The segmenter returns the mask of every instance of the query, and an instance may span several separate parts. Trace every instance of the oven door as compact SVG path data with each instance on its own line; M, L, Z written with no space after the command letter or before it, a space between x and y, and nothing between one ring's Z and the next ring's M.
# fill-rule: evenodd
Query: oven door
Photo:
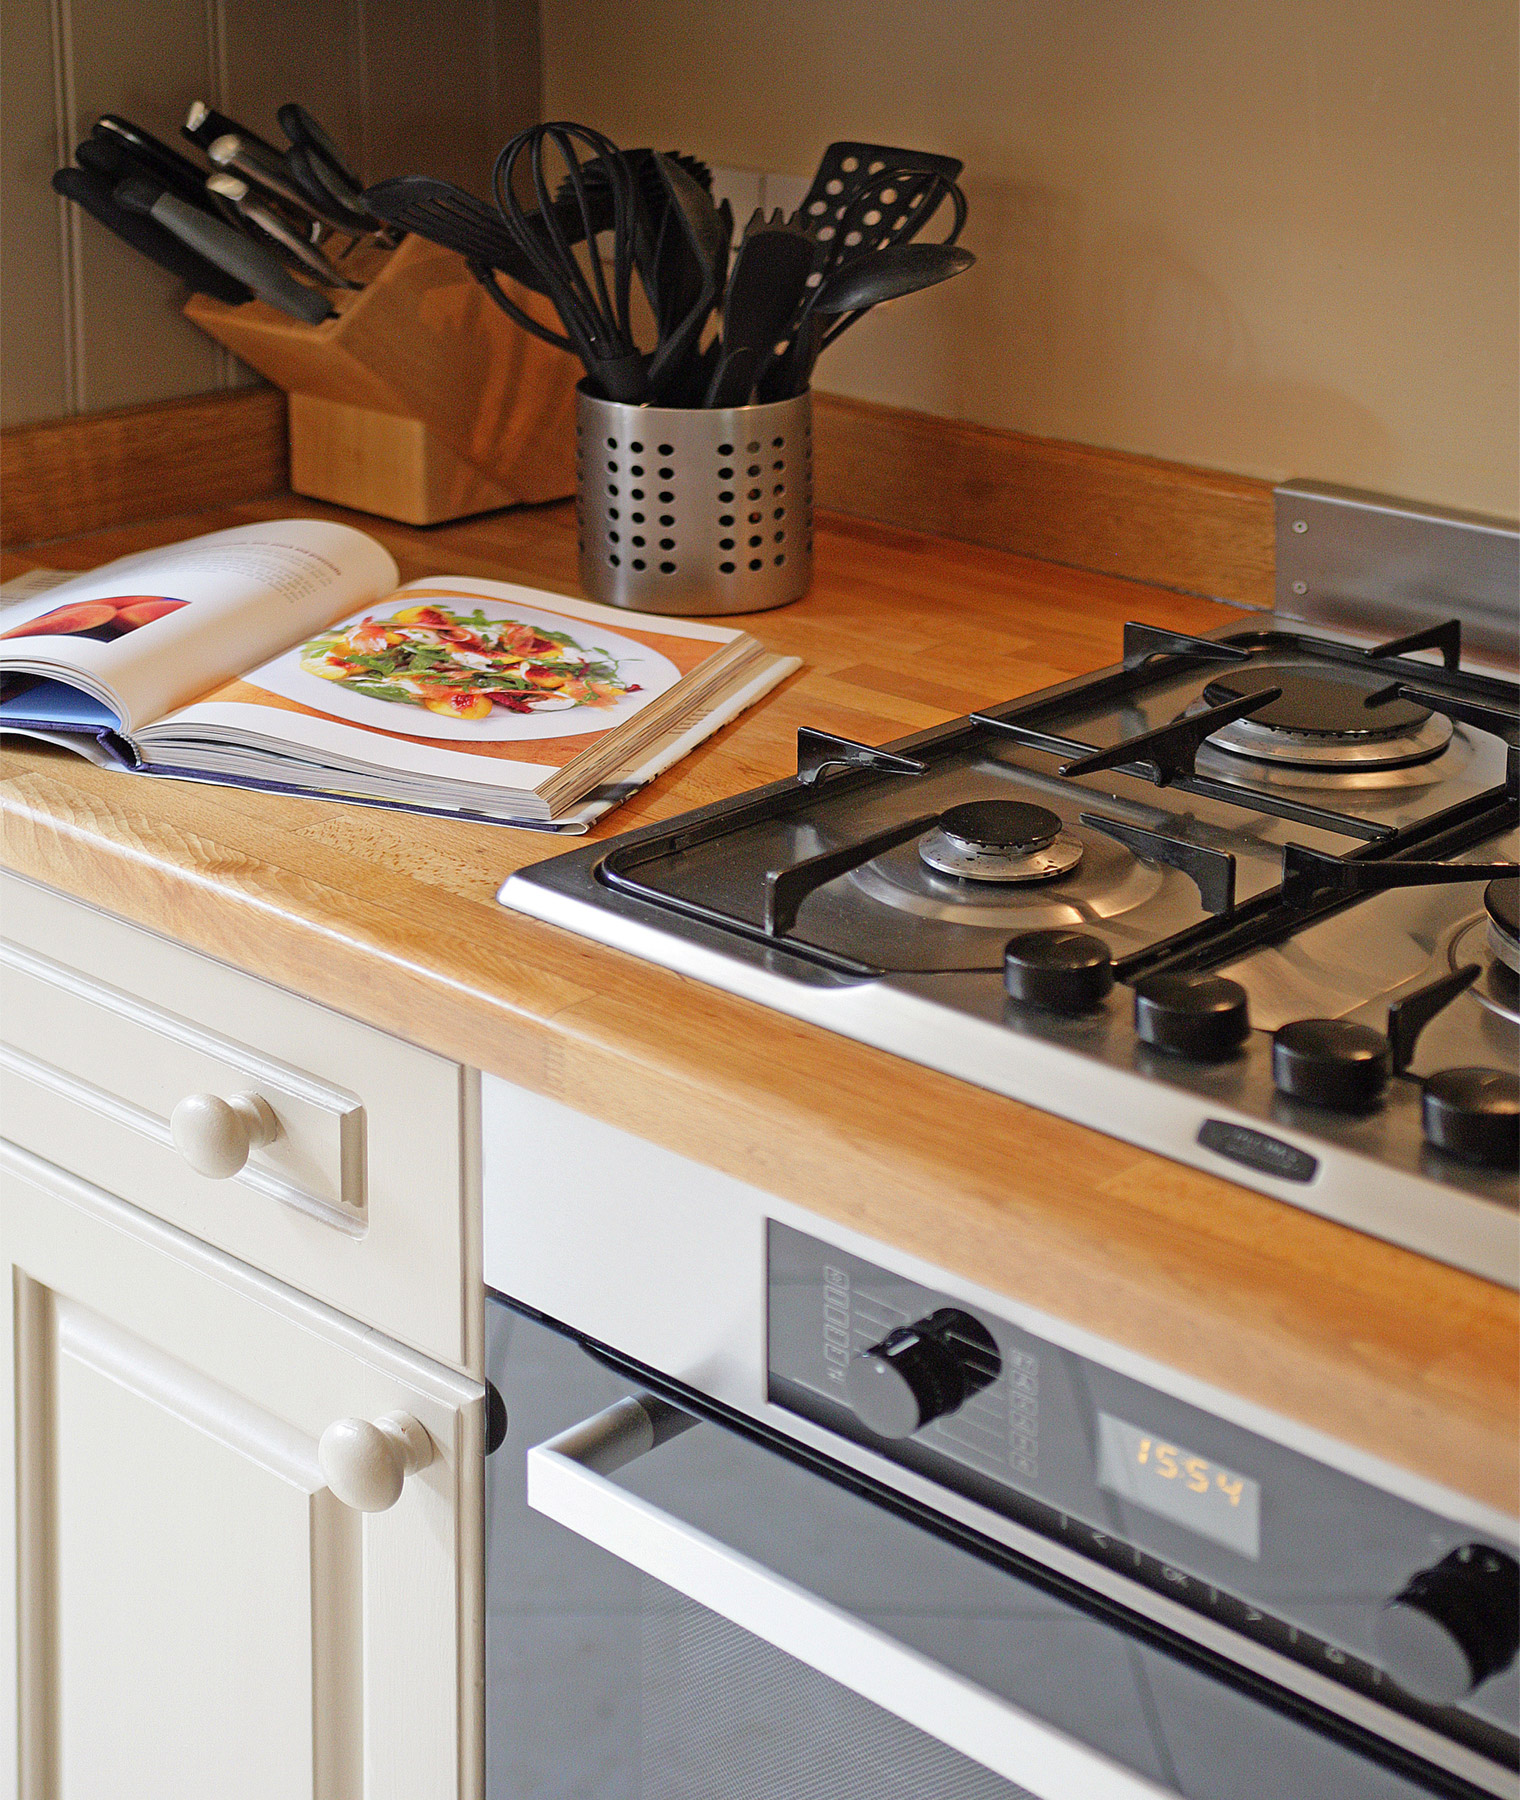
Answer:
M1478 1792L1311 1717L1286 1697L1230 1676L1137 1622L968 1545L954 1527L869 1489L851 1472L657 1398L571 1337L497 1299L488 1308L488 1367L509 1413L507 1440L487 1464L487 1800L921 1800L1139 1800L1178 1794L1197 1800L1402 1800L1409 1795Z

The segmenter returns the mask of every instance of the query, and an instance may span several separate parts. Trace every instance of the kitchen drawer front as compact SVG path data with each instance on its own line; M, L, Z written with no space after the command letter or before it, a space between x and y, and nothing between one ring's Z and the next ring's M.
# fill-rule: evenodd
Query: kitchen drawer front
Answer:
M474 1072L27 881L0 875L0 1082L4 1091L3 1133L10 1140L419 1350L477 1375L482 1365L478 1233L478 1078ZM215 1179L194 1170L174 1145L169 1122L177 1105L191 1095L255 1096L271 1110L279 1129L229 1178Z
M0 1067L162 1145L171 1143L170 1116L186 1095L256 1093L272 1108L280 1128L271 1142L254 1147L235 1179L347 1229L361 1229L367 1221L364 1106L354 1093L313 1079L301 1070L256 1054L247 1046L210 1032L0 938L0 993L4 999Z

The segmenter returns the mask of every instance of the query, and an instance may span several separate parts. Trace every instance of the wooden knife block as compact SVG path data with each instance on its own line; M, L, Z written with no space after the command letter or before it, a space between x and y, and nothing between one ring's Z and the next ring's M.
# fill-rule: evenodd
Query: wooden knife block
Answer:
M513 505L562 498L574 493L574 389L581 369L574 359L522 330L496 307L456 254L413 236L389 253L363 290L335 293L336 318L308 326L256 300L236 308L197 294L185 307L186 316L289 395L290 483L298 493L420 526ZM530 315L559 328L548 301L503 278L503 286Z

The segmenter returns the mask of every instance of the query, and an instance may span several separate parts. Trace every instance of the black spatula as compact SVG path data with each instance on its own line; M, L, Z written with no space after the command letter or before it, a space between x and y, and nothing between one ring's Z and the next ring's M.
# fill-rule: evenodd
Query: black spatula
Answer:
M410 175L383 180L363 192L364 207L377 218L454 251L471 263L498 270L534 292L547 293L537 274L508 233L495 207L449 181L418 175Z

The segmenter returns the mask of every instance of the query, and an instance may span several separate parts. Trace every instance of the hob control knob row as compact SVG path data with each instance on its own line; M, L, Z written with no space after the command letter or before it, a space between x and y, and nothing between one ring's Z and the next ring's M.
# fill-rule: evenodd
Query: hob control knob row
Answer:
M1520 1564L1504 1552L1482 1544L1468 1544L1453 1551L1433 1567L1416 1574L1378 1616L1377 1639L1387 1671L1410 1693L1441 1705L1458 1703L1484 1680L1508 1667L1520 1647Z
M1286 1096L1337 1111L1353 1113L1371 1111L1383 1094L1392 1073L1389 1040L1369 1027L1342 1020L1306 1019L1281 1027L1273 1037L1272 1065L1275 1087ZM1511 1071L1482 1067L1461 1067L1439 1071L1421 1084L1421 1122L1425 1140L1438 1151L1479 1168L1510 1169L1520 1163L1520 1079Z
M1231 979L1200 972L1154 974L1137 983L1134 992L1134 1027L1138 1040L1152 1048L1195 1061L1220 1061L1235 1054L1251 1035L1246 990ZM1075 1018L1100 1006L1114 987L1114 966L1110 947L1094 934L1051 928L1020 933L1006 942L1003 979L1009 996L1018 1003Z
M993 1382L1001 1371L1001 1359L993 1337L975 1317L957 1308L943 1308L914 1323L894 1329L879 1343L853 1359L846 1370L846 1392L855 1415L877 1436L903 1440L935 1418L955 1411L970 1397Z

